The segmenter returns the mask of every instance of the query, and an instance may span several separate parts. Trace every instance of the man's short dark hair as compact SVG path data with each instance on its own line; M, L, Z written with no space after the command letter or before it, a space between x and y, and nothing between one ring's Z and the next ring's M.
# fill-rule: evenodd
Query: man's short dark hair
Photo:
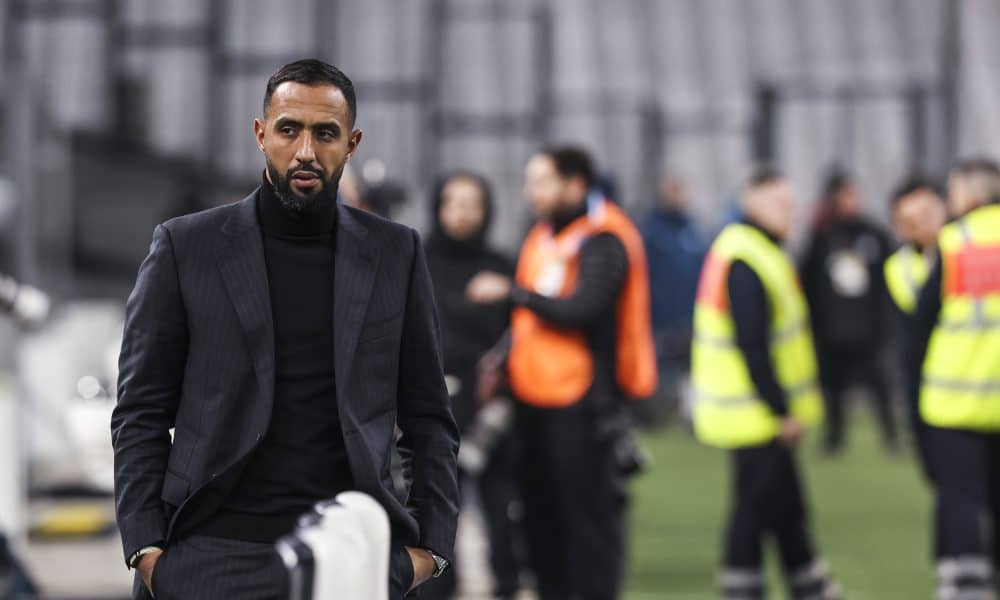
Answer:
M941 199L942 196L940 188L931 177L921 172L914 172L909 175L899 184L893 190L890 197L890 208L894 209L898 206L902 199L919 190L928 190L932 192Z
M751 189L777 182L785 178L784 174L779 169L772 165L761 165L754 168L747 179L746 188Z
M596 175L593 161L589 153L580 147L572 146L553 146L542 149L541 154L551 158L558 173L565 179L573 177L581 177L589 189L595 184Z
M341 91L348 105L351 126L355 123L357 112L357 105L355 89L352 80L336 67L318 59L302 59L282 66L271 75L266 86L263 104L263 112L266 117L271 99L276 88L281 84L287 82L293 82L311 86L332 85Z
M987 173L996 176L1000 176L1000 168L995 161L984 157L975 157L959 160L951 170L952 174L963 175L978 173Z
M835 196L854 183L854 178L847 169L840 165L834 165L827 171L821 191L821 199L828 201L832 201Z
M951 171L951 175L965 178L970 188L970 192L978 200L984 202L1000 202L1000 168L995 161L984 157L975 157L958 161Z

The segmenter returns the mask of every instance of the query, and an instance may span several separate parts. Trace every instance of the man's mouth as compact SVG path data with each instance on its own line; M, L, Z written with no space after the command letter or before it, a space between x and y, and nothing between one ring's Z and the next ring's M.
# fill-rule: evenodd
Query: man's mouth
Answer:
M300 189L306 190L306 189L310 190L318 187L321 181L318 175L312 172L302 171L298 171L292 174L291 181L294 186Z

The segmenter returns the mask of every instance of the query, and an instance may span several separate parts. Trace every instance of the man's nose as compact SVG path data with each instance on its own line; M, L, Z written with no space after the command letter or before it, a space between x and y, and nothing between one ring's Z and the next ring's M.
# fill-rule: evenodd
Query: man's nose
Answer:
M300 163L306 164L314 162L316 158L312 141L311 136L306 135L301 136L301 140L296 149L295 158Z

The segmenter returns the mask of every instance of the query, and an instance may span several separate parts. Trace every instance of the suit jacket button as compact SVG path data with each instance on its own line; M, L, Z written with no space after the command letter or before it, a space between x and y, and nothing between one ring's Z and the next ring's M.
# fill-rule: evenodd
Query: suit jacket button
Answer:
M217 474L216 473L212 473L211 475L211 479L213 479L217 478Z

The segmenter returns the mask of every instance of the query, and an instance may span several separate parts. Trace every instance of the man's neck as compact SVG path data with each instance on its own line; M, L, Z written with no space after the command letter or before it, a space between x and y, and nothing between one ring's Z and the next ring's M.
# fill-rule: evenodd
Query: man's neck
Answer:
M587 204L585 198L578 203L579 204L562 207L553 214L548 220L554 231L560 231L577 219L587 214Z
M782 245L784 241L782 237L774 233L751 216L747 215L743 220L744 223L758 230L762 233L769 239L777 245Z

